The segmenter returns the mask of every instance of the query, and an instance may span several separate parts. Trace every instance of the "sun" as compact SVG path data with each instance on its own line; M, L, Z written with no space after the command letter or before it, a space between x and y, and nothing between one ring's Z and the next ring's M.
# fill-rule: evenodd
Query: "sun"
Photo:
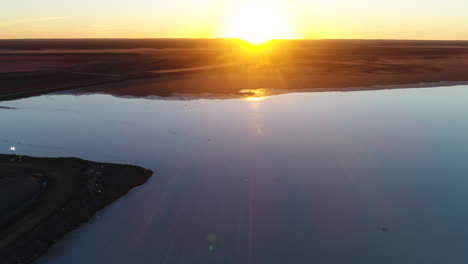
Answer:
M272 3L274 1L245 1L233 10L226 24L223 36L230 38L236 38L245 40L253 44L262 44L274 39L287 39L292 38L291 28L287 20L286 15L281 7Z

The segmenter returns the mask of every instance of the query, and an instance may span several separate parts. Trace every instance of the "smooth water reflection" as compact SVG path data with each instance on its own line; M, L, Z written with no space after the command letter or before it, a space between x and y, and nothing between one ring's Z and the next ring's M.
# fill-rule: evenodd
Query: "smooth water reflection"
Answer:
M117 98L106 95L73 96L69 95L44 96L2 103L17 110L0 110L0 151L7 154L10 146L17 146L17 153L35 156L73 156L98 161L135 164L147 167L157 172L150 181L100 213L101 217L70 235L51 250L39 263L334 263L463 263L468 261L466 249L468 242L468 117L468 86L446 88L410 89L369 92L349 92L303 93L275 96L259 101L235 100L211 100L173 101Z

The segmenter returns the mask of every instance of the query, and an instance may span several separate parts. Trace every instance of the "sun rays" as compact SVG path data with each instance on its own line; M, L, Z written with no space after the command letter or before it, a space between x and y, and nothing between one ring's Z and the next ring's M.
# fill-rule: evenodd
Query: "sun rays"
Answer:
M292 38L292 30L289 24L285 13L281 6L269 1L244 1L232 10L225 27L223 35L226 37L242 39L250 43L258 45L262 44L274 39L285 39Z

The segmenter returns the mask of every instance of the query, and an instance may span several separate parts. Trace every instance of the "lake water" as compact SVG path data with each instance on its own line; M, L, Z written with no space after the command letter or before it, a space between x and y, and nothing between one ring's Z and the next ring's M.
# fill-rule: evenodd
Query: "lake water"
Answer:
M84 95L50 95L0 103L17 110L0 109L0 152L9 153L9 146L16 146L18 154L53 157L72 156L95 161L136 164L154 170L155 174L147 184L136 189L98 214L94 220L68 235L36 263L44 264L113 263L266 263L468 263L468 86L352 92L297 93L274 96L258 101L237 99L180 101L137 98L119 98L104 94Z

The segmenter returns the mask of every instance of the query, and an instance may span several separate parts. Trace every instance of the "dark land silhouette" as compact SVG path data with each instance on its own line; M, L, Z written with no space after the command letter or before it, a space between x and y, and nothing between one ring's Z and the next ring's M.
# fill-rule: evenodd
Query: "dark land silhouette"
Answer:
M309 90L339 90L360 87L395 85L411 85L423 83L468 81L468 41L414 41L392 40L289 40L273 41L262 47L252 47L240 41L224 39L69 39L65 40L0 40L0 100L12 99L53 92L93 86L89 91L99 91L124 96L147 96L151 95L168 96L175 93L192 94L214 94L232 96L239 95L239 90L263 88L284 91Z
M16 263L30 263L45 252L50 246L67 233L93 217L96 212L122 196L135 187L144 184L152 174L151 171L135 166L98 163L72 158L34 158L25 156L9 155L0 155L0 218L0 260L1 264Z

